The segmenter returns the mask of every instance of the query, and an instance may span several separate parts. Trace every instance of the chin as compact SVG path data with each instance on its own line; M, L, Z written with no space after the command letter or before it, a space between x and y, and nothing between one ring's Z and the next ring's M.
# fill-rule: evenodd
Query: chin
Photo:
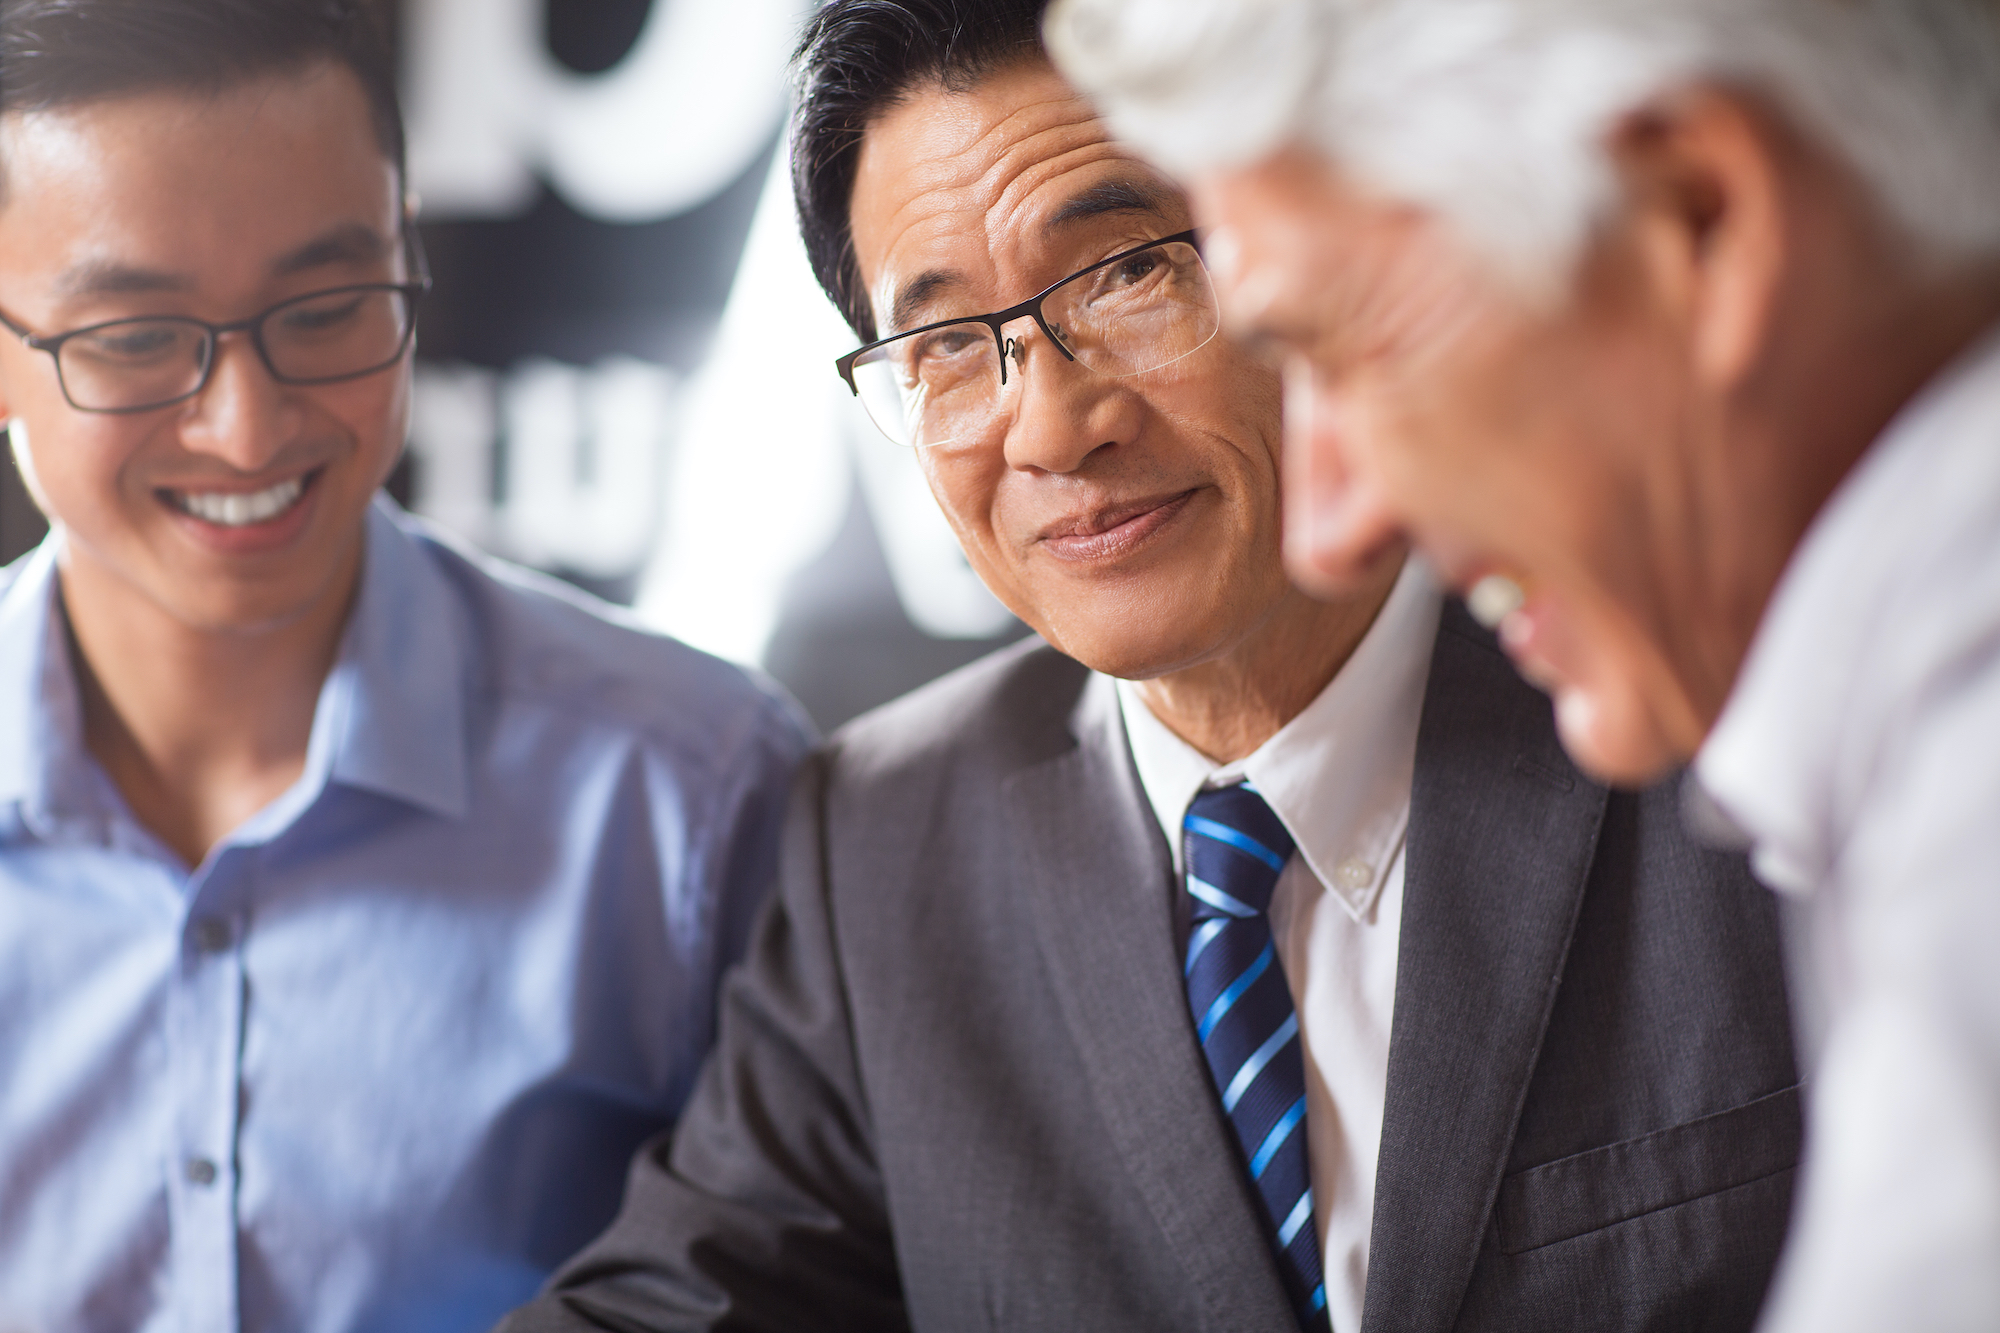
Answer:
M1554 700L1557 726L1561 741L1574 762L1592 778L1613 786L1634 788L1650 785L1684 765L1693 756L1683 752L1657 724L1643 701L1622 692L1566 684L1555 691Z
M1116 615L1071 617L1066 624L1033 625L1049 644L1096 672L1121 679L1146 680L1170 671L1187 657L1201 655L1184 642L1159 635L1157 624L1135 629L1125 617Z
M306 618L322 605L330 580L320 577L295 576L279 580L226 580L210 578L191 588L164 579L152 589L152 600L172 618L191 630L226 635L256 635L282 629Z

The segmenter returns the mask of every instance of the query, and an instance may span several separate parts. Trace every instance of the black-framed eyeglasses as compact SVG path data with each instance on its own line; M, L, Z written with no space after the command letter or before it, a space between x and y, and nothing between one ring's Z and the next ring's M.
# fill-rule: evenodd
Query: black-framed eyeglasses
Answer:
M1018 369L1025 365L1026 346L1005 333L1007 324L1030 318L1061 356L1108 377L1124 377L1162 369L1204 347L1220 327L1218 303L1198 247L1197 232L1191 229L1115 254L1064 278L1025 301L1001 311L936 322L867 344L836 360L837 371L886 436L908 446L931 446L982 436L1000 419L1010 359Z
M46 337L35 335L0 312L0 323L30 348L51 354L66 401L79 411L115 414L145 412L187 400L205 390L215 368L218 340L227 333L245 333L274 381L293 386L325 385L377 373L401 361L414 338L418 303L432 285L421 243L411 227L404 235L413 280L402 283L353 284L307 293L279 303L251 318L220 325L185 316L136 317L105 322Z

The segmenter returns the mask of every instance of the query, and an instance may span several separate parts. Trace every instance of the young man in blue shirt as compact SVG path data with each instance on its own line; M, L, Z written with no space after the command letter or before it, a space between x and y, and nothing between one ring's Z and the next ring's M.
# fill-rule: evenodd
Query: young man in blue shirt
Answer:
M0 321L0 415L53 536L0 578L0 1328L447 1331L485 1326L612 1217L631 1150L674 1119L712 1034L715 987L772 875L776 824L808 729L786 700L727 665L616 623L591 603L463 552L375 497L404 444L416 304L426 281L406 211L393 68L366 12L341 0L10 0L0 8Z

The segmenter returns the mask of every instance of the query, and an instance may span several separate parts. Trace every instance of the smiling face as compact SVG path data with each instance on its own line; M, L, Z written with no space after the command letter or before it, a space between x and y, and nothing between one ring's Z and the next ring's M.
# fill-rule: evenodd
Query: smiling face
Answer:
M215 94L168 90L0 119L5 196L0 203L0 314L43 338L118 318L184 315L220 324L252 317L289 298L341 285L407 281L396 173L379 146L360 85L344 68L330 67L258 80ZM81 412L66 402L52 357L0 332L0 413L12 419L38 501L65 533L65 591L137 598L194 630L241 631L285 624L348 594L358 568L365 506L396 463L405 436L410 379L408 358L364 378L306 388L277 384L244 333L221 339L210 384L195 398L127 416Z
M1700 610L1704 547L1691 530L1690 441L1706 427L1676 327L1650 300L1634 254L1610 243L1587 264L1575 293L1560 309L1544 310L1489 273L1445 226L1415 211L1354 193L1317 156L1296 151L1203 182L1196 192L1206 218L1217 224L1214 267L1228 327L1286 358L1288 559L1300 581L1326 591L1351 584L1383 545L1407 534L1426 550L1444 578L1463 592L1493 573L1515 580L1527 599L1501 626L1502 642L1527 676L1552 691L1565 744L1585 767L1611 780L1642 781L1693 753L1707 728L1687 683L1702 673L1673 658L1677 616Z
M1006 605L1059 649L1106 673L1142 680L1207 662L1233 649L1295 594L1282 569L1278 511L1279 387L1275 374L1218 339L1162 370L1112 379L1066 359L1025 319L1006 330L1019 343L999 413L983 433L920 449L919 462L976 572ZM1011 307L1079 269L1190 226L1184 198L1163 177L1108 141L1104 127L1049 66L1037 60L995 73L967 91L921 88L870 124L850 203L855 253L883 336L940 320Z

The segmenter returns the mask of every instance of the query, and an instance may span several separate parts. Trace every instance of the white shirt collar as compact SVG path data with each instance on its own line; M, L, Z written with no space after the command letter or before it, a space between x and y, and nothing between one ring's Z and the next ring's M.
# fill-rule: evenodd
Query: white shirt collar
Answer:
M1201 790L1252 781L1294 838L1310 870L1357 921L1365 919L1387 878L1406 831L1417 734L1442 597L1421 560L1409 560L1372 626L1342 669L1309 706L1246 759L1220 766L1169 730L1144 703L1132 682L1117 681L1121 710L1140 781L1181 871L1181 825L1188 806Z
M1867 779L1899 728L1894 712L1951 653L1956 638L1983 631L1981 598L1971 584L1990 568L1994 533L2000 520L2000 450L1995 450L1994 424L2000 421L2000 329L1938 375L1891 423L1814 519L1773 592L1731 696L1696 760L1695 772L1706 794L1752 839L1754 869L1771 886L1793 893L1809 891L1832 873Z

